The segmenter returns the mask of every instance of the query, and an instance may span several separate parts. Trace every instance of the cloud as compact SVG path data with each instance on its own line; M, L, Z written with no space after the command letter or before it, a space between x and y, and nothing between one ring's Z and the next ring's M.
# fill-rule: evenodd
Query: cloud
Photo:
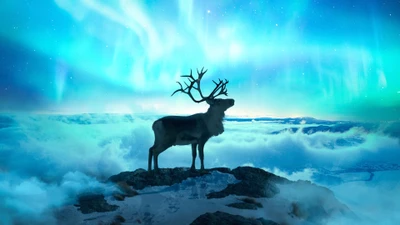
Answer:
M105 191L110 188L99 183L105 180L111 175L124 171L147 167L148 150L153 144L154 136L150 126L157 117L110 114L51 115L29 115L18 114L1 116L0 123L0 195L7 199L0 206L1 210L9 222L23 214L31 215L32 218L53 220L51 211L69 201L72 196L89 189ZM292 180L310 180L333 189L346 204L359 201L360 196L342 195L347 190L355 190L356 186L346 186L350 180L336 174L327 183L319 176L321 167L326 169L355 168L365 162L375 165L382 163L390 163L399 164L400 146L397 138L381 129L366 131L357 127L341 132L317 132L310 134L302 133L301 129L315 124L300 124L294 125L300 128L297 132L287 131L275 134L270 133L292 127L294 124L225 121L225 132L220 136L211 138L205 148L205 164L206 168L224 166L234 168L241 165L250 165L262 168ZM173 146L159 156L159 167L189 167L192 159L190 146ZM380 203L379 198L384 192L379 192L380 182L376 187L368 186L375 195L375 200ZM339 140L347 140L350 144L343 145ZM360 213L368 209L359 207ZM396 194L395 189L386 193ZM364 140L352 142L354 138ZM391 126L384 126L389 127L391 131L396 130ZM370 189L360 189L367 193ZM197 159L197 168L199 168L199 159Z
M374 162L386 162L399 163L398 159L400 155L399 151L400 147L398 140L378 132L366 132L362 129L354 127L347 131L342 133L320 132L312 134L305 134L299 130L294 133L289 131L280 133L277 135L270 135L269 132L275 129L279 130L288 125L265 124L253 123L226 123L226 132L218 137L212 138L206 146L206 157L214 158L216 157L232 166L240 165L251 161L255 166L259 167L278 168L290 171L295 170L295 171L310 167L315 168L323 167L327 169L342 167L351 167L365 161ZM343 146L343 140L345 140L349 143ZM355 139L361 139L364 141L351 141Z
M3 141L1 148L4 156L0 159L3 170L16 171L21 175L32 176L39 176L43 179L56 179L72 169L102 179L121 171L139 168L146 168L148 152L154 141L154 136L150 126L157 117L133 117L129 115L107 114L83 114L67 116L49 115L16 115L7 117L10 125L0 130L0 136ZM303 124L293 125L274 123L242 122L225 122L225 131L222 135L211 138L205 147L205 167L224 166L235 167L250 162L258 167L277 168L287 171L298 171L307 168L318 168L322 167L327 169L351 167L363 162L388 163L399 163L400 147L398 139L385 134L380 130L366 132L365 130L356 126L342 132L317 132L310 134L303 133L302 129L312 125ZM160 155L160 167L190 166L191 157L190 146L175 146ZM273 135L271 133L295 126L301 128L295 132L289 130Z
M400 223L400 217L396 214L400 209L400 184L399 179L400 175L400 171L386 171L374 172L374 179L366 181L349 181L345 182L328 184L326 182L320 183L318 177L320 171L311 168L307 168L303 170L291 173L277 168L272 169L264 168L266 170L275 174L286 178L293 181L302 180L308 180L318 185L326 187L333 191L335 198L348 207L357 217L342 215L333 216L329 221L323 223L328 225L341 224L345 225L358 224L368 225L379 224L383 224L394 225ZM302 199L305 207L315 205L315 201L319 198L314 193L310 193L313 189L310 190L300 186L295 188L296 199ZM356 177L364 175L350 172L348 176ZM340 179L340 173L336 178ZM328 201L323 205L329 205ZM287 198L287 194L282 194ZM317 211L315 216L319 216ZM294 189L286 189L290 191ZM251 164L246 164L250 166Z
M306 168L302 170L293 172L290 173L290 172L283 171L278 168L268 169L270 168L262 168L265 170L274 174L278 176L284 177L288 179L293 181L304 180L313 180L313 176L316 171L315 169L311 168Z
M16 224L56 224L57 220L54 217L53 211L65 204L74 204L76 200L76 195L83 193L102 193L109 194L115 190L113 186L101 183L94 178L86 175L80 172L68 172L62 177L61 182L57 183L52 182L48 183L41 181L38 177L22 178L13 173L0 173L0 197L2 200L0 203L0 214L3 224L7 225Z
M340 185L330 186L329 187L335 194L336 197L356 213L359 217L363 219L363 224L369 225L370 224L388 224L390 225L399 224L400 220L400 216L396 212L400 211L400 192L399 194L400 186L399 178L400 176L400 171L382 171L374 173L374 179L371 181L357 181L344 183ZM335 224L334 222L329 224Z
M135 123L128 118L121 116L112 117L106 116L99 117L89 114L85 114L78 117L74 116L67 117L61 116L27 116L23 115L12 117L17 125L0 130L0 138L5 141L1 149L5 156L1 158L1 164L4 170L15 171L22 175L31 176L39 176L45 179L55 179L69 171L76 170L98 177L106 177L123 170L138 168L131 161L133 155L138 152L136 148L142 144L148 145L149 138L143 138L144 132L136 128L151 127L150 121L135 119Z

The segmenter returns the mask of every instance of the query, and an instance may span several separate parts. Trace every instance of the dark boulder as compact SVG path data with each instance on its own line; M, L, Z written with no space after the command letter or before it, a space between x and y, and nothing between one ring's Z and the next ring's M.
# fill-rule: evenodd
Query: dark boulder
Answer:
M207 194L207 198L222 198L228 196L232 194L240 196L245 196L258 198L259 197L265 197L269 198L274 196L275 194L279 193L279 189L277 188L276 183L287 183L291 182L284 178L275 175L258 168L248 167L239 167L229 172L234 175L236 179L241 180L241 181L235 184L230 184L223 190L219 192L215 192Z
M238 215L234 215L227 213L218 211L214 213L206 213L200 216L193 221L190 225L280 225L272 221L268 220L266 220L261 218L257 219L251 218L246 218L242 216Z
M256 210L259 208L263 208L263 205L259 202L257 202L254 198L250 198L247 197L239 199L240 201L241 202L237 202L229 204L226 206L240 209L245 209Z
M110 177L109 181L116 183L120 182L124 182L135 189L140 190L148 186L163 186L165 185L170 186L174 184L180 183L185 180L191 177L197 177L210 174L213 171L217 171L225 173L229 173L231 169L225 168L218 168L208 169L203 171L199 170L193 171L187 168L175 168L171 169L165 168L159 170L157 173L153 171L149 172L143 169L138 169L132 172L122 172L119 174Z
M120 206L115 205L111 205L107 203L108 202L104 199L104 195L100 194L92 194L88 195L83 195L78 198L78 200L79 204L74 206L80 207L77 209L80 210L83 214L87 214L95 212L103 212L114 211Z

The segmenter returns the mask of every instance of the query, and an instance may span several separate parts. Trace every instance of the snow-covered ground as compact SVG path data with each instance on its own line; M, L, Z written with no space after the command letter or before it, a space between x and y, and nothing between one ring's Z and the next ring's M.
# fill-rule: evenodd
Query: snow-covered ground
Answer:
M338 214L347 208L339 202L323 188L316 188L308 183L300 183L282 184L278 185L280 192L275 196L271 198L257 198L255 199L264 206L255 210L245 209L237 209L226 205L237 202L245 196L230 195L224 198L211 199L207 199L206 195L211 192L221 191L229 184L238 182L233 175L214 171L210 175L194 178L189 178L181 183L170 186L166 186L150 187L142 189L137 196L127 198L123 201L118 201L110 197L106 198L109 204L118 205L119 207L116 211L110 212L83 214L74 206L70 205L58 211L59 224L80 224L84 225L95 224L110 224L116 216L121 216L125 219L125 223L139 225L143 224L184 225L188 225L201 215L208 212L212 213L218 211L224 212L235 215L240 215L247 218L263 218L277 222L280 224L300 224L305 225L313 223L297 217L293 213L293 203L298 202L304 205L308 205L319 204L323 205L324 211L331 212L336 210ZM334 224L339 219L345 220L341 216L325 222Z

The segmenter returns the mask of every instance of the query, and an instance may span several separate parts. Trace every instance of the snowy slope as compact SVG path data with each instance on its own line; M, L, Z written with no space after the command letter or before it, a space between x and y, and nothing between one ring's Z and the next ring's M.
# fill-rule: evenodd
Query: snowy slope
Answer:
M108 212L97 212L88 214L84 214L77 210L77 207L71 205L64 208L57 213L60 220L60 224L110 224L118 217L122 216L125 220L124 224L143 224L186 225L191 223L198 217L204 213L220 211L235 215L240 215L247 218L263 218L277 222L279 224L318 224L317 221L323 221L328 218L333 220L337 216L343 216L342 212L347 211L351 213L349 209L337 200L329 190L304 181L294 182L285 182L277 185L280 191L274 196L269 198L265 197L255 198L257 202L261 203L263 207L255 210L234 208L226 205L233 203L241 202L240 199L246 196L232 195L222 198L207 198L207 194L214 192L218 192L226 188L230 184L236 184L241 181L236 179L234 175L217 171L213 171L208 175L187 179L182 182L168 186L159 186L147 187L139 191L139 195L132 197L128 197L121 201L117 201L111 196L106 198L109 204L120 206L116 211ZM318 208L324 212L314 210L310 211L313 207ZM293 207L302 208L296 211Z

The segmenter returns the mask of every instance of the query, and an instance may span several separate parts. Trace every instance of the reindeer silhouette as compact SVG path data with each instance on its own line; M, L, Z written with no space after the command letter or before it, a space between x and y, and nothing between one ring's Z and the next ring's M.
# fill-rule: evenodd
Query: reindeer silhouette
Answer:
M154 145L149 149L148 166L148 171L151 171L153 158L154 160L154 170L159 171L158 162L158 155L172 146L177 145L187 145L191 144L192 150L192 161L191 170L195 170L196 149L198 148L199 155L201 163L201 170L204 170L204 147L207 141L213 136L218 136L224 132L224 128L222 123L226 110L234 105L234 99L217 99L216 96L223 95L227 96L227 90L226 86L229 81L225 79L225 81L219 79L219 82L213 81L216 86L212 92L206 97L202 94L200 81L207 71L202 68L200 72L197 68L198 79L195 79L192 75L192 70L190 70L190 75L183 75L180 77L186 77L190 81L190 85L185 82L186 87L184 89L180 82L177 82L181 87L171 94L172 97L176 92L181 92L186 94L196 103L206 102L209 106L207 112L194 114L189 116L166 116L155 121L152 126L155 137ZM196 101L191 92L193 89L199 92L200 99Z

